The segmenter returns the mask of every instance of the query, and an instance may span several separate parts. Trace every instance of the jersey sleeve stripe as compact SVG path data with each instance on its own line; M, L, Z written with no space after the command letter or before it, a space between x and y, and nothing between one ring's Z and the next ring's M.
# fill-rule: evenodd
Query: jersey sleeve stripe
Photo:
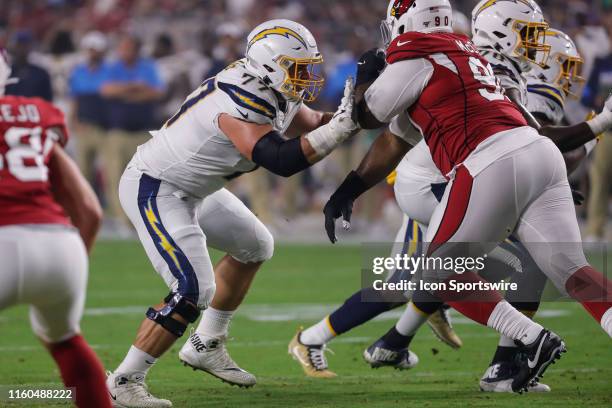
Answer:
M234 103L244 108L272 119L276 118L276 109L269 103L265 100L235 85L221 82L218 82L218 88L227 93Z
M553 87L547 85L541 84L543 85L528 85L528 92L543 96L555 102L562 108L564 107L564 99L560 91Z

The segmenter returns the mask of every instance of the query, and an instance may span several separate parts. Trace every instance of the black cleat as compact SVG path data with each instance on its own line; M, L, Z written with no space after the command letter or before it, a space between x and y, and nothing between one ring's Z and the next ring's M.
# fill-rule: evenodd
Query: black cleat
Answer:
M377 368L385 366L393 367L396 369L403 370L412 368L418 364L419 360L416 354L410 351L406 348L397 350L389 347L382 338L381 338L364 351L363 356L366 362L369 363L372 368Z
M530 385L536 383L543 375L546 369L556 360L561 358L561 354L566 352L566 346L562 339L554 333L543 329L537 339L529 345L523 345L521 342L517 341L523 355L518 362L518 371L513 380L511 389L515 392L521 393L528 390Z

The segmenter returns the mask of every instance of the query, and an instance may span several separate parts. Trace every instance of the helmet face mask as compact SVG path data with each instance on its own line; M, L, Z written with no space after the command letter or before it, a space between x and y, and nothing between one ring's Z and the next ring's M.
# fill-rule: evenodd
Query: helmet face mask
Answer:
M582 88L586 82L582 75L582 71L584 62L571 38L559 30L551 29L546 32L546 42L551 48L550 58L547 65L540 68L539 76L546 82L563 92L564 96L579 98L582 92Z
M513 30L519 35L520 40L513 52L518 56L541 67L546 66L550 54L551 46L546 43L546 33L549 28L548 24L544 22L540 23L514 20Z
M320 56L308 59L298 59L285 56L281 56L277 63L286 73L286 77L279 91L286 95L292 99L300 99L306 102L311 102L316 100L322 89L325 81L320 73L320 67L324 59Z
M580 99L584 85L586 84L586 79L582 75L582 71L584 64L584 60L579 57L567 57L564 62L560 63L561 68L561 72L556 82L557 82L565 93L575 99Z
M323 59L319 51L315 40L311 33L302 25L289 20L272 20L259 25L249 34L246 54L247 60L246 67L259 77L266 85L282 94L286 98L291 100L311 102L317 98L324 84L324 79L320 73L320 69Z

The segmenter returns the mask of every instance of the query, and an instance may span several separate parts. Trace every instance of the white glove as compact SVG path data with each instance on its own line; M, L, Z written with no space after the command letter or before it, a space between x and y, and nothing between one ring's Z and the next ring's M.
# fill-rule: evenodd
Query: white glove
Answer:
M356 131L360 127L352 120L352 114L354 106L354 87L353 78L349 77L345 83L344 95L338 108L329 123L316 129L305 136L319 157L321 158L327 155Z
M595 135L599 135L604 132L612 128L612 94L610 94L607 99L604 105L602 112L587 122L591 129Z

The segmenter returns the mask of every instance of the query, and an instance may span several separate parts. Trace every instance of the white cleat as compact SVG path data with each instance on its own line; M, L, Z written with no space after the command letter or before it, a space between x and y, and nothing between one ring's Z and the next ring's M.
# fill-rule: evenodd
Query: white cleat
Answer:
M479 383L480 390L484 392L507 393L513 393L512 384L516 371L516 367L511 363L504 362L491 365L486 371ZM530 392L543 393L550 392L551 388L547 385L539 382L528 384L527 391Z
M137 373L129 375L108 372L106 383L111 399L113 407L118 408L168 408L172 407L172 402L165 399L160 399L155 397L149 393L142 374Z
M251 387L256 384L256 380L255 376L239 367L229 355L225 345L226 340L225 336L213 338L196 333L192 331L190 337L179 352L179 359L187 366L191 367L195 370L202 370L214 376L231 385L236 385L240 387Z

